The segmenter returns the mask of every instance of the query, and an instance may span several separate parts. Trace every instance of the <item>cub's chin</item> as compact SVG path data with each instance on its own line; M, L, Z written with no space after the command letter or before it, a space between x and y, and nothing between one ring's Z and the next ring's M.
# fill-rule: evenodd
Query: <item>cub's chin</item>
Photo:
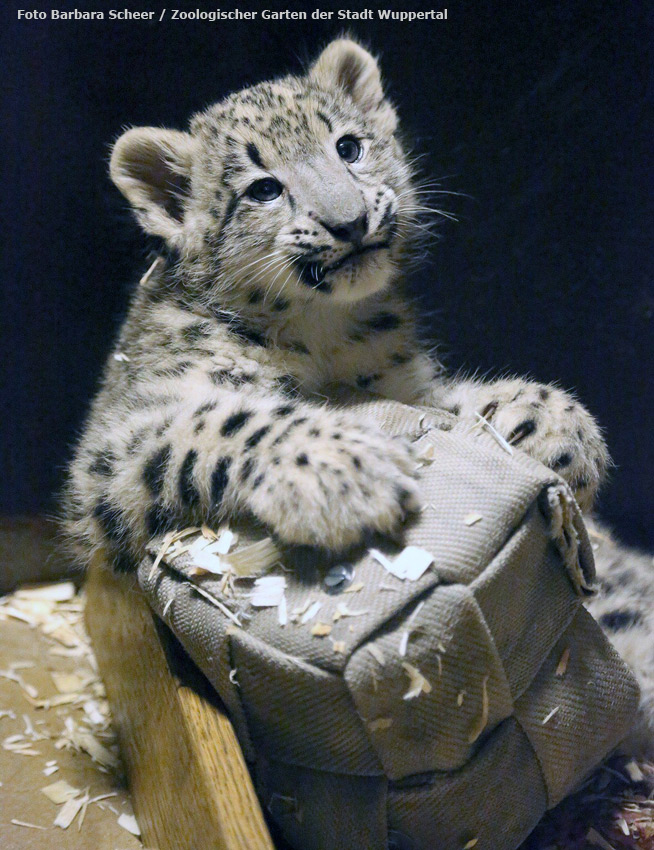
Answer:
M321 264L312 262L299 267L298 284L301 294L308 300L330 298L334 301L343 303L358 301L380 291L388 286L394 274L395 268L387 248L355 256L333 269L325 268Z

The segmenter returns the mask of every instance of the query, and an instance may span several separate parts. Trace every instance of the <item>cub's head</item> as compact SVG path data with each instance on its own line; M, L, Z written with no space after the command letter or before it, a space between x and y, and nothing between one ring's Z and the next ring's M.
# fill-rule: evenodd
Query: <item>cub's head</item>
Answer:
M210 298L227 289L240 290L252 298L286 296L354 301L387 287L395 274L416 206L409 167L396 136L397 116L383 92L378 64L368 52L351 40L339 39L326 47L306 76L293 76L240 91L194 117L188 133L152 128L133 128L116 141L111 160L111 177L133 206L143 229L164 239L178 254L189 279Z

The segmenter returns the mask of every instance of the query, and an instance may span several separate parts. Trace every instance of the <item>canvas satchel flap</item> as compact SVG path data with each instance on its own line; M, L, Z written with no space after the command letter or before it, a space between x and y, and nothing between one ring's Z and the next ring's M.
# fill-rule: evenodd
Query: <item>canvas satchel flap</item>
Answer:
M152 607L172 629L224 700L257 779L260 796L297 850L340 850L347 845L383 850L394 829L420 848L458 849L478 834L489 837L484 846L515 848L546 810L570 790L625 735L638 702L635 682L581 605L595 578L591 550L576 504L563 480L519 451L511 453L482 428L465 430L448 414L387 401L363 400L352 405L358 415L414 442L424 509L408 522L401 541L379 540L374 549L353 552L347 562L307 548L280 549L267 574L284 578L283 600L262 608L251 605L255 576L195 575L192 554L173 556L167 542L155 541L138 574ZM428 553L431 563L421 574L402 579L393 573L395 562L408 545ZM239 534L236 555L266 536L265 529L243 522L229 524ZM336 589L327 581L334 568L346 568L348 581ZM463 823L461 793L478 816ZM565 652L566 670L559 670Z

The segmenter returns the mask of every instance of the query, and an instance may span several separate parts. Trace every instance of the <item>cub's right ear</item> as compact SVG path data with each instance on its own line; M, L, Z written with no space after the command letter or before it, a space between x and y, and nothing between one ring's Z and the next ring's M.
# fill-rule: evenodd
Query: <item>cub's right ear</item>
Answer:
M110 174L114 183L133 206L139 222L146 232L162 237L171 245L180 247L185 203L190 192L190 182L193 159L198 143L189 133L148 127L130 129L121 136L113 147L110 164Z

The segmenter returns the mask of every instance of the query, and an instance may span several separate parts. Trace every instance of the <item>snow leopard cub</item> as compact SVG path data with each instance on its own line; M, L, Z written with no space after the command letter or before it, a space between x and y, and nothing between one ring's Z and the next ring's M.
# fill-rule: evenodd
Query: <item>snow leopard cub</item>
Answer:
M177 525L243 512L253 515L283 541L339 549L361 541L369 531L392 532L419 502L410 447L327 403L332 385L354 386L399 401L443 407L470 423L480 411L510 443L556 470L569 482L583 508L589 508L607 465L607 451L594 419L571 395L556 388L518 379L488 382L450 379L417 340L411 310L401 293L402 265L419 211L410 168L399 138L396 112L384 94L376 60L353 40L339 39L328 45L306 75L287 77L238 92L195 116L188 132L149 128L131 129L118 139L111 158L111 177L133 207L142 229L160 238L166 248L138 287L71 466L65 501L65 531L84 562L102 544L120 572L133 570L150 536Z

